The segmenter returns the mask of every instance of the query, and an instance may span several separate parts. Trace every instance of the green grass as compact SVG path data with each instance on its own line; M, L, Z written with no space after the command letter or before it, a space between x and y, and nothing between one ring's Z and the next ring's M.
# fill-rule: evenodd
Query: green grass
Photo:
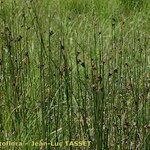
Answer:
M30 150L37 149L79 150L83 149L100 150L147 150L149 149L150 107L150 53L149 28L150 24L149 19L150 14L148 1L141 0L136 1L112 0L108 1L96 0L28 0L24 1L20 0L9 0L5 1L1 0L0 7L0 110L0 142L11 141L19 141L23 142L23 146L16 148L22 150L26 149ZM86 147L54 147L50 146L44 147L34 147L31 145L32 141L41 141L49 142L72 141L91 140L90 148ZM12 146L9 147L0 145L0 149L17 149Z

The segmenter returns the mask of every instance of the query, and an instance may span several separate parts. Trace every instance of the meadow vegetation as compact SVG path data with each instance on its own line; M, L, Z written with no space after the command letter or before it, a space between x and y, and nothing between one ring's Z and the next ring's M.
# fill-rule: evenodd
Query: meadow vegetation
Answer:
M53 141L57 142L62 141L83 140L87 140L91 141L91 147L76 147L72 146L68 147L34 147L27 144L21 147L3 147L4 149L31 150L35 149L81 150L149 150L150 124L150 36L150 9L148 0L46 0L0 0L0 142L7 141L21 141L24 143L41 140L48 142Z

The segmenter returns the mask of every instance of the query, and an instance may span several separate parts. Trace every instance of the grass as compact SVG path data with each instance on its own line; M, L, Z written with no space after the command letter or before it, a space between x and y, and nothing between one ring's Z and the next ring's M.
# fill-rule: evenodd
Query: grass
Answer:
M16 148L19 149L44 149L73 150L77 149L106 150L131 150L149 150L149 146L150 110L150 71L149 18L150 13L148 1L139 1L135 5L134 1L114 0L108 1L94 0L84 1L69 0L63 1L55 0L29 0L25 1L17 0L11 0L5 1L1 0L0 9L0 95L0 128L1 132L0 137L0 142L13 141L21 141L24 145ZM52 141L54 142L80 140L92 141L90 147L75 147L74 145L66 147L46 146L32 146L32 142L42 140L48 143ZM14 146L3 146L0 144L1 149L16 149Z

